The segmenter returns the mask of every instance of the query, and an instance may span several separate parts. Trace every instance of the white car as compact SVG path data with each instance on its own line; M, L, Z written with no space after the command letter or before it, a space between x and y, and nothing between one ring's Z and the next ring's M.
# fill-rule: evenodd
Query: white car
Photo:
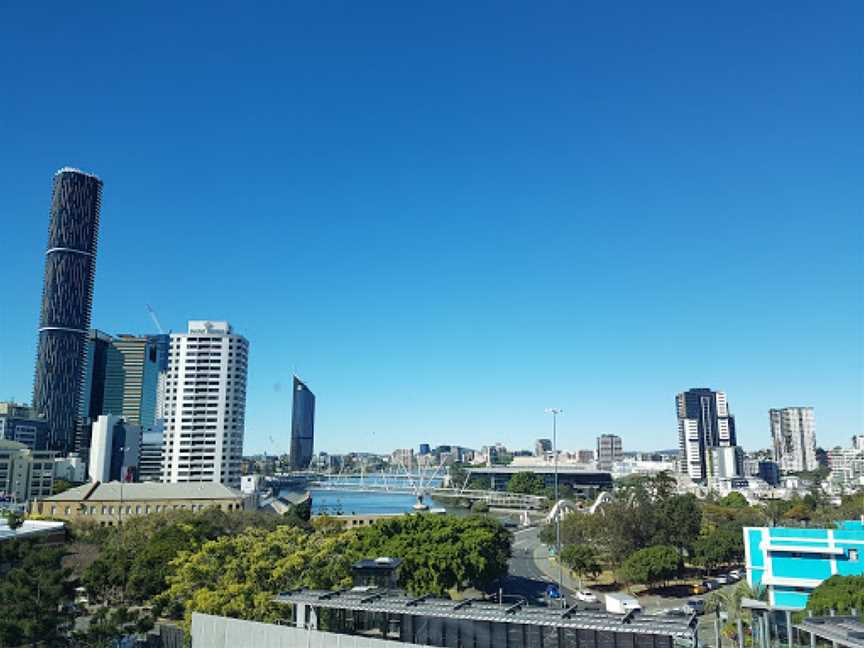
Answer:
M714 576L714 580L721 585L726 585L730 583L730 579L725 575L719 575L715 577Z
M587 603L597 603L598 599L595 594L587 590L576 591L576 597L579 601Z
M737 580L743 579L744 575L741 571L737 569L734 569L730 571L728 575L733 578Z

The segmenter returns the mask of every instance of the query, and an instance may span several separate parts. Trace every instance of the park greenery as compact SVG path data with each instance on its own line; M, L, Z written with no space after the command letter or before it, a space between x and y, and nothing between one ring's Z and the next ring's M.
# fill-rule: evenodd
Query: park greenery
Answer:
M712 496L700 501L692 494L676 494L674 477L664 472L652 477L632 477L617 481L610 499L593 514L578 512L566 514L561 520L562 561L580 578L592 573L583 566L587 556L570 547L590 547L593 552L591 559L593 573L608 571L622 584L659 586L697 568L707 575L725 566L742 564L744 556L743 528L750 526L833 526L836 521L859 518L864 512L864 494L844 497L840 506L833 506L817 492L789 500L772 500L752 506L740 493L732 493L722 498ZM541 530L541 540L550 546L555 546L555 525L548 525Z
M848 615L854 612L861 614L864 609L864 576L850 576L834 575L821 583L810 596L808 601L807 610L817 615L826 615L834 613L842 615Z
M351 585L351 564L360 558L391 556L403 558L399 584L413 594L446 595L484 586L506 574L510 550L510 532L489 516L413 515L384 520L360 529L346 529L340 521L325 516L308 522L297 509L284 516L244 511L225 512L215 508L196 513L180 510L130 518L120 527L105 527L80 521L71 524L69 541L63 547L49 547L22 540L0 543L0 646L28 644L38 638L42 645L111 646L119 636L148 631L159 619L177 621L187 629L193 610L261 621L276 620L285 612L272 602L278 592L299 587L331 589ZM81 632L71 632L72 617L84 613L73 606L74 587L80 584L87 590L90 626Z
M40 546L29 540L0 542L0 636L0 646L35 645L38 641L48 646L61 638L64 626L71 620L69 614L63 611L63 603L69 600L72 594L68 570L63 567L62 561L64 552L61 548Z

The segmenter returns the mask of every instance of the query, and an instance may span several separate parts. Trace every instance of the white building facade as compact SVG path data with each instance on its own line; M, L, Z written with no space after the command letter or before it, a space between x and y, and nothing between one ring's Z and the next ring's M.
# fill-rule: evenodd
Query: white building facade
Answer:
M817 469L814 411L812 407L788 407L780 409L773 409L769 411L774 454L774 458L782 472L791 472L812 471Z
M192 482L218 482L234 488L240 488L240 464L243 450L248 352L248 340L234 333L227 321L189 321L188 333L171 335L163 404L165 427L163 482L173 483Z
M679 471L688 475L693 481L703 481L715 475L712 469L711 448L728 448L737 446L737 438L735 428L735 420L730 411L729 404L725 393L707 388L694 388L680 393L676 397L676 407L679 442Z

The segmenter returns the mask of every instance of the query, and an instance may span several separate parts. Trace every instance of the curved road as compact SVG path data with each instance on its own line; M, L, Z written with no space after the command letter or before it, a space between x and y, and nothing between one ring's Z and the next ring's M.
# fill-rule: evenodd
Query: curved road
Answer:
M501 587L506 595L517 597L521 596L526 597L530 603L546 604L544 596L547 585L554 583L554 579L544 574L538 565L535 556L536 550L540 544L539 537L539 529L535 528L519 529L513 533L512 551L507 577L490 589L490 593L497 593L497 587ZM565 588L564 592L567 597L572 600L572 592Z

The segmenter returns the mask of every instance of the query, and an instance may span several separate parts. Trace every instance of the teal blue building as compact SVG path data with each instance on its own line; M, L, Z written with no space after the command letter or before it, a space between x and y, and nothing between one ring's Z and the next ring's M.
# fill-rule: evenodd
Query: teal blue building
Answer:
M744 527L744 538L747 579L750 586L756 588L763 587L767 590L771 606L776 608L798 610L805 609L810 592L822 582L833 575L864 575L864 562L861 555L864 551L864 521L844 521L837 523L837 529L792 528L778 527Z

